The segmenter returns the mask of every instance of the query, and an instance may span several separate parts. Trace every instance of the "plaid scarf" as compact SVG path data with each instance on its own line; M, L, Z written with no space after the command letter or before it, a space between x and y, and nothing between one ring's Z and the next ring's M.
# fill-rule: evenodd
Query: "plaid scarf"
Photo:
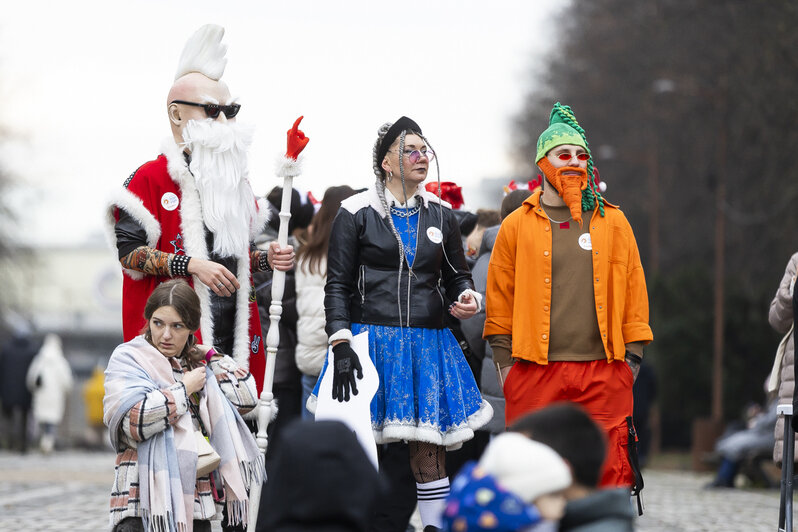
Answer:
M192 532L197 455L193 434L194 428L190 413L186 412L165 430L138 444L138 457L140 500L143 521L147 530ZM219 468L225 487L230 524L237 524L246 520L248 508L247 489L252 482L262 482L265 476L263 460L256 443L240 416L220 390L213 372L207 369L206 387L200 397L199 413L204 425L210 433L210 442L222 460ZM163 389L175 384L172 364L178 362L165 357L141 336L117 347L111 357L106 372L104 407L105 423L109 426L112 443L119 450L118 434L125 415L132 407L143 400L149 392Z

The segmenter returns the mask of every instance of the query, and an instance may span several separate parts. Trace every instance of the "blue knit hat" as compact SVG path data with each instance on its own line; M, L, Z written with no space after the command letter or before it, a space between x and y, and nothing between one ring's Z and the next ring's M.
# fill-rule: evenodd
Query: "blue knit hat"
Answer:
M517 496L501 488L492 476L479 467L474 461L464 465L452 484L443 515L443 532L472 532L477 531L512 532L534 525L543 519L534 506L526 504Z

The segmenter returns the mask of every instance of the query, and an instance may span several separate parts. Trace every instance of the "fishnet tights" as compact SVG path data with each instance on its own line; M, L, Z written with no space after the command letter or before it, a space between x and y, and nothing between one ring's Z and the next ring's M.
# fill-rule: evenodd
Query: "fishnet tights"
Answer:
M445 466L445 448L431 443L415 441L409 441L408 445L411 469L415 478L416 482L421 483L430 482L441 479L446 477Z

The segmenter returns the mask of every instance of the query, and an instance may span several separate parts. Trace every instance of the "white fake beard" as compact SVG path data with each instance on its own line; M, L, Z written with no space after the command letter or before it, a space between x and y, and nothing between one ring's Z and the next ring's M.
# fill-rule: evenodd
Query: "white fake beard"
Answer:
M190 170L194 177L200 198L204 223L214 235L214 253L222 257L240 256L249 250L250 238L250 226L256 214L255 198L248 180L247 153L252 139L253 129L236 123L221 123L210 119L201 121L189 120L183 132L184 143L191 153Z

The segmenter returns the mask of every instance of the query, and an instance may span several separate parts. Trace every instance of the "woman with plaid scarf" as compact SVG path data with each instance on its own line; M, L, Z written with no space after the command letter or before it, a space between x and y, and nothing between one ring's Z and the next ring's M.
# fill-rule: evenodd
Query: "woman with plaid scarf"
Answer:
M200 301L193 289L184 280L171 280L158 286L148 299L144 312L146 324L143 334L117 347L112 355L105 373L104 422L109 427L111 442L117 452L114 483L111 496L111 525L114 531L211 531L210 522L226 504L228 521L233 525L246 522L248 510L248 489L252 482L262 482L265 474L262 455L240 414L251 410L258 404L253 376L228 356L217 354L213 348L196 344L194 333L200 325ZM201 431L221 458L219 467L206 475L197 472L198 453L194 431Z

